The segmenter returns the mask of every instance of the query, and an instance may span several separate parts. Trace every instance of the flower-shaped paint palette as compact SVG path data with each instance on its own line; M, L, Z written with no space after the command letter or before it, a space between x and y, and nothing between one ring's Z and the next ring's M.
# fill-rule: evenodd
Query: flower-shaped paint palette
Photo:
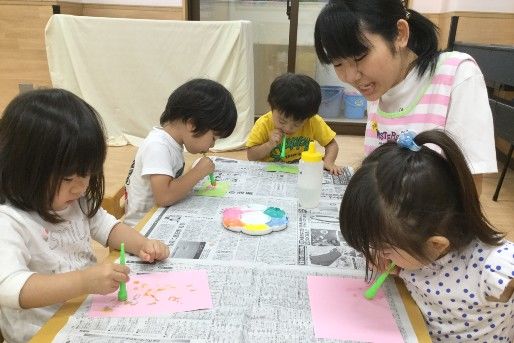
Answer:
M236 207L228 208L223 211L223 225L226 229L237 232L242 232L251 235L264 235L274 231L279 231L285 229L288 223L288 219L285 213L282 209L275 207L271 207L255 204Z

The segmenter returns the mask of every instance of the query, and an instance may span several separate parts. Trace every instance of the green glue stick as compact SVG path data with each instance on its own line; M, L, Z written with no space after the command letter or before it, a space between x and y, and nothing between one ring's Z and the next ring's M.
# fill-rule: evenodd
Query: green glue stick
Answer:
M364 293L364 297L369 300L373 300L376 295L379 289L386 279L391 272L396 266L393 261L391 262L386 271L381 274L375 281Z
M285 156L286 142L286 136L284 135L282 140L281 151L280 155L281 159L284 159L286 155Z
M126 301L128 297L127 294L126 283L124 282L120 282L120 284L118 294L118 300L121 301ZM124 243L121 243L120 250L120 265L125 265L125 254Z

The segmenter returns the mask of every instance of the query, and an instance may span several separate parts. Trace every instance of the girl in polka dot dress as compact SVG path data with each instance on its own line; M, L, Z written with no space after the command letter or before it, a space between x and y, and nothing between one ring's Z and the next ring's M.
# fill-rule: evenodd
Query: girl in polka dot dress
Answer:
M340 209L340 223L342 234L350 246L363 253L369 266L388 264L392 260L399 268L399 274L422 312L433 341L454 342L514 342L514 243L504 240L504 235L495 230L482 213L476 189L464 157L452 139L442 131L432 130L416 135L412 132L403 132L397 142L389 142L379 147L363 161L362 165L352 178L345 192ZM366 278L371 277L367 271Z

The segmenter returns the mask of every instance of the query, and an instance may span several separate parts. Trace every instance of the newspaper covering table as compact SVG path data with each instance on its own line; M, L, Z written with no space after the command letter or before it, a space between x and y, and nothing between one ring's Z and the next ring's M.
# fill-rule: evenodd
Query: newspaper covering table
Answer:
M338 214L341 198L352 172L348 167L341 176L324 175L321 200L318 208L309 210L299 207L296 196L297 174L266 172L266 163L235 160L215 157L216 179L230 182L230 190L225 197L206 197L194 195L175 205L157 210L141 232L150 238L162 240L171 247L172 258L155 264L146 264L131 256L125 261L133 273L141 273L198 269L207 270L214 305L214 309L172 314L160 317L114 318L92 318L85 316L91 301L89 297L55 338L54 342L130 342L197 342L220 341L263 342L331 342L326 339L315 339L312 325L306 279L308 275L333 275L363 278L365 263L363 257L345 243L339 231ZM221 215L224 208L247 204L259 204L282 208L287 214L289 221L287 229L262 236L251 236L223 229ZM400 297L393 282L389 281L384 287L391 309L405 342L417 342L416 337Z

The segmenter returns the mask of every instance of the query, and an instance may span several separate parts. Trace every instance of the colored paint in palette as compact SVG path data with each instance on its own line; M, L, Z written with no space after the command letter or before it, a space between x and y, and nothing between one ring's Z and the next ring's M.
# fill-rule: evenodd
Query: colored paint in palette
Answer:
M223 225L226 229L237 232L242 232L251 235L264 235L275 231L279 231L285 229L288 223L288 219L285 213L282 209L275 207L271 207L255 204L229 208L228 208L223 211Z

